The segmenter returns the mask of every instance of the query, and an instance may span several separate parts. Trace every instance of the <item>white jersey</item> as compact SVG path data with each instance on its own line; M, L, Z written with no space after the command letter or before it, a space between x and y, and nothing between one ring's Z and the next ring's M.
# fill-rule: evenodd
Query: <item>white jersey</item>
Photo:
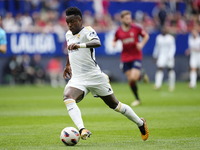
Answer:
M169 34L164 35L160 34L156 37L156 41L154 49L153 56L155 58L164 57L168 57L166 58L170 59L174 58L175 52L176 51L175 40L173 36Z
M192 55L199 55L200 53L200 37L199 36L195 38L191 35L190 35L188 39L188 43L191 54ZM196 51L197 50L199 51Z
M189 35L188 42L189 47L190 51L190 65L192 68L196 68L199 67L200 69L200 36L199 36L195 38L191 35Z
M88 94L87 93L91 92L95 97L102 96L106 96L110 95L114 92L113 91L109 83L109 79L107 75L102 72L99 67L95 60L95 49L93 48L78 48L80 49L72 50L68 50L69 56L69 60L72 70L72 77L69 81L65 88L64 92L64 96L69 86L70 87L74 87L84 92L84 96ZM95 38L99 39L95 31L90 27L84 27L78 34L74 35L73 35L71 31L66 32L66 36L67 44L69 45L73 43L77 43L78 44L87 42ZM76 101L79 102L82 98L78 100Z
M80 49L72 50L68 50L69 57L69 61L71 66L72 72L72 79L79 80L86 80L90 79L94 77L98 74L101 74L101 71L98 65L95 60L95 49L93 48L78 48ZM79 44L81 43L85 43L95 38L98 39L99 39L94 29L89 26L90 27L83 27L83 28L78 34L74 35L73 35L71 31L68 31L66 34L67 45L69 45L73 43Z

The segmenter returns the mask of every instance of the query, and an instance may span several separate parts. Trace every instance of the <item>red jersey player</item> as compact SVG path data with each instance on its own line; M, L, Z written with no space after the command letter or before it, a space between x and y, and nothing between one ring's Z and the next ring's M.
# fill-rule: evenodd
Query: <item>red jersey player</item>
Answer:
M116 32L113 44L114 48L116 46L116 42L117 40L121 40L123 44L123 49L121 55L121 66L123 71L126 75L129 83L134 94L136 98L136 100L130 104L133 106L136 106L140 104L141 104L141 102L139 98L138 93L136 82L140 79L141 73L140 69L141 71L142 62L141 64L142 56L142 49L145 45L147 42L149 38L149 36L144 30L139 27L132 24L132 15L130 11L125 10L121 12L121 19L122 25L120 26ZM143 38L141 42L139 42L139 36L142 36Z

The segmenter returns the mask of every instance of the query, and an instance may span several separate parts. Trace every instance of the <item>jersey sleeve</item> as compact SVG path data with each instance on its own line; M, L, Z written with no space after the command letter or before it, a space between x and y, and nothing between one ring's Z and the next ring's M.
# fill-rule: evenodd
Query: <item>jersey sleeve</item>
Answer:
M69 29L65 35L66 41L68 42L69 37L72 36L72 33Z
M119 39L118 34L119 29L118 29L115 34L114 37L114 41L117 41Z
M87 28L86 37L88 40L89 41L91 41L93 39L99 39L99 38L96 32L92 27L88 26L89 27L85 27Z
M139 34L143 37L147 34L145 30L141 28L139 28Z
M4 32L2 32L0 36L0 45L7 45L6 33Z
M159 49L158 40L159 36L159 34L156 38L154 49L153 54L152 53L153 58L157 58L158 57Z
M175 38L173 36L169 36L171 37L170 40L171 41L169 53L168 57L171 59L174 57L176 50Z
M192 43L192 36L190 34L188 37L188 46L191 51Z

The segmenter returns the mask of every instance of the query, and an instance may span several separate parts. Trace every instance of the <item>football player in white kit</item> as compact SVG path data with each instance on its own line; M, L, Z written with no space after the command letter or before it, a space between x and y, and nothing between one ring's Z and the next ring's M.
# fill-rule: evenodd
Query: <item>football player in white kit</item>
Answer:
M155 76L155 90L158 90L162 85L163 77L164 75L163 70L166 66L168 69L169 89L171 91L173 91L175 87L175 73L173 67L174 69L174 57L176 49L175 42L175 38L171 35L167 33L167 31L166 27L163 27L160 34L156 37L156 40L154 49L153 53L153 57L156 61L156 64L158 69Z
M190 81L189 86L190 88L194 88L196 87L197 77L197 68L200 68L200 37L198 31L194 28L188 38L188 47L189 45L188 52L189 52L188 55L190 52L190 63L189 61L190 67Z
M79 108L76 103L80 102L90 91L94 97L99 97L112 109L116 111L121 113L136 124L140 130L141 134L143 140L147 140L149 133L146 123L145 119L138 117L133 110L129 106L118 101L114 94L109 82L108 76L102 72L95 60L95 47L100 47L101 43L94 29L90 27L82 27L82 14L80 10L76 7L71 7L66 10L66 20L69 30L66 34L66 38L68 47L68 59L64 70L63 77L72 77L69 81L64 90L63 96L64 102L67 108L69 115L79 130L82 139L87 139L87 137L90 137L91 133L89 130L85 129L81 115L81 112Z

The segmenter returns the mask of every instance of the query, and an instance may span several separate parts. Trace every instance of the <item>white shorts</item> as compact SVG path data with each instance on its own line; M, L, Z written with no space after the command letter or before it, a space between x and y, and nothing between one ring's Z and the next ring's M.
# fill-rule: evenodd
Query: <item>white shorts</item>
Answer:
M158 68L163 68L167 67L170 68L174 68L174 58L172 59L170 59L166 57L162 56L163 57L158 57L158 59L156 63Z
M193 68L200 68L200 55L191 55L190 58L190 67Z
M107 75L103 73L102 73L100 74L99 74L94 77L90 78L90 80L86 80L74 79L73 78L69 80L69 81L65 87L64 94L65 92L65 90L69 87L73 87L78 89L84 92L84 97L80 100L78 102L82 100L90 91L94 97L105 96L107 96L113 94L113 91L111 86L109 82L109 79Z

